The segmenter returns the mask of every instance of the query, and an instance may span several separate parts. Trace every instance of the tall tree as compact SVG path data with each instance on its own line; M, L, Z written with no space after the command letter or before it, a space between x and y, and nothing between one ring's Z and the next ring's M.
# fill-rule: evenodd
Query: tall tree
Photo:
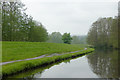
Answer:
M16 38L16 32L19 32L20 30L23 26L22 25L23 20L24 21L22 12L22 10L24 14L23 6L24 8L24 4L23 4L20 2L11 2L7 1L9 2L3 2L2 5L2 29L3 37L2 35L3 39L3 40L8 41L14 41Z
M54 43L63 43L62 38L62 36L60 32L53 32L53 33L49 35L49 38L47 42Z
M72 42L70 43L75 44L80 44L80 40L78 36L72 36Z
M118 18L116 17L114 18L110 17L108 18L101 18L97 20L97 21L93 23L91 28L90 29L88 33L87 42L91 45L96 46L94 47L99 47L104 48L102 47L106 48L111 47L118 48Z
M46 41L47 37L47 31L41 23L34 21L32 17L27 15L25 12L26 9L24 4L21 2L13 2L5 1L7 2L3 2L2 5L2 37L3 41L37 41L41 42L42 41Z
M62 37L63 42L67 44L71 44L72 37L71 37L70 33L64 33Z
M30 41L35 42L43 42L47 40L48 39L48 35L47 31L42 24L36 21L34 21L34 24L32 28L31 26L30 37Z
M2 4L0 2L0 41L2 41Z

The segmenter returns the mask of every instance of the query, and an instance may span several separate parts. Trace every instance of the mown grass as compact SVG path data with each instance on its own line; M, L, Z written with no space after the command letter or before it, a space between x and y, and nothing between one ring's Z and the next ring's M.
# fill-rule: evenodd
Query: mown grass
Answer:
M76 45L62 44L52 43L36 42L2 42L2 62L17 60L23 59L36 57L39 56L46 54L61 53L65 52L69 52L74 51L81 50L85 47L82 45Z
M19 73L23 71L29 70L37 67L41 67L45 65L49 65L49 64L57 62L63 60L73 58L84 55L84 54L89 53L95 50L90 48L81 52L73 53L62 55L50 57L47 57L39 59L34 60L26 61L17 62L5 65L2 66L2 75L5 76L11 75L14 74Z

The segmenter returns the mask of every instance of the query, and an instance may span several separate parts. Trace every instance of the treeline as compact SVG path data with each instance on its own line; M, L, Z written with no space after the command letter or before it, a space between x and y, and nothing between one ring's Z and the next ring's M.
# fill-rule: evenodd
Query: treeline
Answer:
M52 33L48 35L48 39L47 42L52 43L63 43L62 36L63 35L59 32L52 32Z
M54 32L48 35L48 39L47 42L52 43L63 43L65 42L61 39L64 37L62 37L64 34L63 35L59 32ZM87 44L86 41L87 36L74 36L76 35L70 37L72 38L71 42L70 40L71 44Z
M88 33L87 41L88 43L89 44L95 47L104 48L118 48L118 21L119 23L118 17L114 17L116 18L108 17L110 18L101 18L97 20L97 21L93 23Z
M3 27L0 26L0 30L1 30L2 28L2 32L2 33L1 32L1 31L0 32L2 35L2 40L0 37L0 42L1 40L4 41L25 41L38 42L42 42L59 43L76 44L86 44L86 36L71 36L70 33L64 33L63 35L59 32L53 32L53 33L48 35L48 33L44 26L43 27L42 23L38 22L32 19L34 18L30 16L25 13L26 7L25 9L25 5L21 2L12 2L6 1L4 2L0 2L0 5L2 5L2 10L0 9L1 10L0 13L1 16L0 17L2 17L2 21L0 21L1 22L0 25L3 25L1 26Z
M87 44L86 40L87 38L87 36L86 35L78 36L74 35L73 37L72 35L72 44Z
M36 41L42 42L47 40L48 36L47 30L45 28L41 23L34 20L33 19L32 17L27 15L25 12L26 9L24 4L20 2L11 2L7 1L9 2L5 1L7 2L2 2L0 3L2 6L2 14L1 12L2 18L2 24L1 22L2 28L2 41L27 41L38 42Z

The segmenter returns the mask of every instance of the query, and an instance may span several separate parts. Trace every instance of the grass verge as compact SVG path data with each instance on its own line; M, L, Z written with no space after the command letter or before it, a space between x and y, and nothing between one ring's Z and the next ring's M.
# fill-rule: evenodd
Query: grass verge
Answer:
M10 75L11 75L22 72L32 69L34 69L38 67L46 66L53 63L68 59L73 58L84 55L88 53L90 53L94 51L94 49L90 48L88 48L88 49L81 52L67 54L58 56L48 57L43 58L34 60L26 61L18 62L5 65L2 66L2 73L3 77Z
M36 42L7 42L3 41L2 44L2 62L4 62L18 60L24 59L37 57L42 55L46 54L50 55L49 54L57 53L61 54L59 53L64 53L69 52L81 50L84 48L84 45L74 45L64 44L52 43Z

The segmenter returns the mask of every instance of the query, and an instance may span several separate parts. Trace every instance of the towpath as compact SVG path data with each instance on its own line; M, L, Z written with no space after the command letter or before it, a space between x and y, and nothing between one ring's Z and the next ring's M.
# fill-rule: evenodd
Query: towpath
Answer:
M4 62L0 63L0 65L3 65L16 62L25 61L31 60L38 59L46 57L50 57L62 55L66 54L79 52L84 51L82 50L78 50L80 51L69 52L60 54L56 53L54 53L50 55L42 55L37 57L25 59L12 61ZM88 48L83 49L86 50Z

